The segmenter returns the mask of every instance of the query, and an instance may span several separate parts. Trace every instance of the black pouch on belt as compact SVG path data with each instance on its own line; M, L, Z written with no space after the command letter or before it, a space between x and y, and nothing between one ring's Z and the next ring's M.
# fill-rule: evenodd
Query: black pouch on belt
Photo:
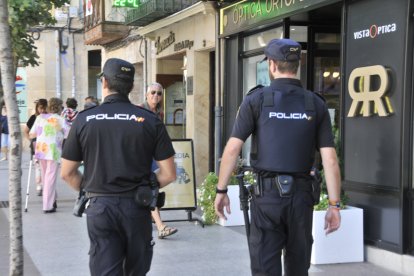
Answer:
M150 207L151 204L153 200L153 193L150 185L141 185L139 186L138 186L135 198L136 203L143 207Z
M275 179L276 185L279 191L280 196L283 197L291 197L294 191L294 180L293 176L289 175L278 175Z

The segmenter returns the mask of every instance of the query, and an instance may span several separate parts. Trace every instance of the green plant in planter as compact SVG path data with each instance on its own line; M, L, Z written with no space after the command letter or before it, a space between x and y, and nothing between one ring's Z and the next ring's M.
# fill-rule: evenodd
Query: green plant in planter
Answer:
M218 176L214 172L210 172L204 180L199 189L198 198L197 202L201 209L203 213L202 218L204 224L209 225L214 224L218 218L215 213L214 202L216 194L216 188L218 181Z
M216 195L216 188L218 181L218 176L214 172L210 172L206 177L202 183L198 191L198 198L197 203L203 213L202 218L204 224L209 225L213 224L217 221L217 217L215 213L214 203ZM244 182L247 184L255 184L255 179L254 174L250 171L244 172ZM238 185L238 181L236 177L236 172L233 172L228 185ZM236 167L238 169L240 168L243 160L239 159L238 163Z

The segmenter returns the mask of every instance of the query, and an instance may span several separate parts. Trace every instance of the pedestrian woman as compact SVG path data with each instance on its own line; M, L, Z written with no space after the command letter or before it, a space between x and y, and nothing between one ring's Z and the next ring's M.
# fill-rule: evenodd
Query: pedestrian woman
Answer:
M1 133L1 151L3 155L3 156L0 160L1 161L6 161L8 158L8 153L9 135L8 122L6 109L5 105L3 105L0 117Z
M35 153L35 148L36 138L32 139L29 137L29 133L34 124L35 121L38 115L43 114L47 112L47 100L45 99L39 99L34 102L36 103L35 110L35 114L31 115L24 128L24 133L26 137L30 142L31 156L32 159ZM38 196L42 196L42 182L40 166L38 159L34 159L35 172L36 186L36 191Z
M146 100L141 106L151 111L156 114L158 118L162 121L164 116L162 109L162 102L163 88L161 84L157 83L152 83L148 88L146 96ZM150 213L156 225L158 232L158 238L162 239L175 233L178 231L176 228L170 227L164 224L161 218L160 213L158 208L154 208L156 209ZM153 171L157 169L156 163L154 160L152 168Z
M69 128L65 120L59 115L62 110L62 100L57 98L50 98L48 108L48 113L40 114L36 119L34 124L29 133L31 138L36 138L35 157L39 160L43 182L43 209L44 213L52 213L56 211L56 199L57 195L56 188L56 179L58 171L62 148L62 142L65 135Z

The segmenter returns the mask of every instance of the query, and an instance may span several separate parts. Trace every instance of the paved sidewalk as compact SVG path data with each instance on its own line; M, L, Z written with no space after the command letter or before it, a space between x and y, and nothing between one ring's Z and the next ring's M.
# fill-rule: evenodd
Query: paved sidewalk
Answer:
M73 204L77 194L59 179L57 186L58 191L57 212L52 214L43 214L41 204L41 197L35 196L35 184L31 184L29 197L28 212L23 212L23 225L25 258L24 274L30 276L34 275L56 276L89 275L88 262L88 252L89 242L87 234L85 217L79 218L72 215ZM163 240L155 239L154 256L149 276L167 275L196 276L227 275L250 276L248 249L243 227L223 227L218 225L202 227L198 223L185 221L167 223L179 229L178 233ZM394 276L401 275L366 262L360 263L311 266L309 275L314 276L332 275L339 276L357 275L370 276ZM9 242L8 207L2 207L0 213L0 275L8 275L9 265L8 260ZM0 161L0 203L8 202L8 180L7 163ZM29 155L24 155L23 163L22 190L22 203L24 208L29 162ZM166 211L161 213L164 220L187 219L186 211ZM157 235L154 227L153 237Z

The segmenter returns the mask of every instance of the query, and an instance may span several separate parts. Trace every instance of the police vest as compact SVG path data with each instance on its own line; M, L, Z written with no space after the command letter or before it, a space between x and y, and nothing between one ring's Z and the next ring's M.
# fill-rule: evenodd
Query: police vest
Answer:
M262 104L252 137L251 158L251 166L260 171L275 172L288 172L292 173L307 172L311 169L313 163L316 144L316 115L313 92L302 90L286 93L277 90L273 91L270 87L266 87L261 90L262 96Z

